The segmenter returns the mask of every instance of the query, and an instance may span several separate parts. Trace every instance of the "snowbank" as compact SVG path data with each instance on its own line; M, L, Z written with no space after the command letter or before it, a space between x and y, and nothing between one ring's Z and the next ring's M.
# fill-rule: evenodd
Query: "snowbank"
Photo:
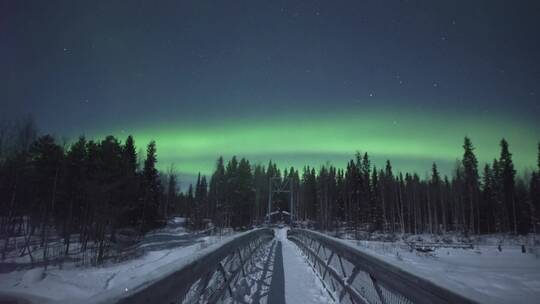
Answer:
M370 254L405 270L430 280L436 284L452 290L482 303L505 303L518 302L522 304L527 303L538 303L538 297L540 293L540 260L535 252L522 253L519 245L504 245L502 252L494 245L478 245L473 249L462 249L440 248L430 253L422 253L415 251L411 251L409 247L400 242L394 243L383 242L342 240L364 252ZM507 240L506 244L513 243Z

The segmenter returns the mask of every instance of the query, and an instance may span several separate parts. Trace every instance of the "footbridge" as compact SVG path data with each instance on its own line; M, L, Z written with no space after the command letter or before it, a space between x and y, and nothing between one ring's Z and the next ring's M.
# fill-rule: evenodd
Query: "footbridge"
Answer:
M147 277L138 287L130 289L119 288L94 298L90 303L274 303L278 304L285 303L295 304L308 303L475 303L462 296L365 253L343 241L314 231L304 229L272 228L259 228L241 234L217 246L203 249L183 264L175 268L157 271L147 275L156 277L149 281Z

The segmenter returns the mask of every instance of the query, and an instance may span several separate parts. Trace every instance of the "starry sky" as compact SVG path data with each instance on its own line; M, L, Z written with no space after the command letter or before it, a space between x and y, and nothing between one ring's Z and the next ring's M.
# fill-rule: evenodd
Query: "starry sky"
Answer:
M228 1L181 0L85 1L0 1L0 119L11 119L31 113L42 131L73 139L83 134L90 138L112 134L123 138L132 133L140 148L153 138L157 141L159 164L162 170L172 164L182 174L210 173L218 156L244 155L255 162L277 161L281 166L318 166L328 162L342 167L357 151L368 152L380 168L389 157L397 170L410 170L425 174L434 160L448 174L461 156L463 136L471 136L481 163L498 156L500 138L507 138L518 169L532 168L535 164L537 143L540 139L540 7L539 1L383 1L379 0L331 1L232 0Z

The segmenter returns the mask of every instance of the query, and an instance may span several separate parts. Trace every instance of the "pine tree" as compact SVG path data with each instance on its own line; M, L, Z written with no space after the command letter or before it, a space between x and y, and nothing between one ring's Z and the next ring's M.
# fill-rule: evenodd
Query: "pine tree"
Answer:
M361 185L362 180L358 163L359 154L357 154L357 163L352 160L348 163L345 174L345 190L346 196L345 200L346 204L346 210L345 212L347 216L346 221L348 226L352 226L356 229L358 225L359 219L359 208Z
M447 232L449 224L451 221L451 212L450 208L451 198L451 194L449 193L452 193L450 181L449 182L448 176L445 175L443 183L443 196L444 198L442 202L441 215L443 228L443 232Z
M174 166L171 165L168 172L167 190L166 193L163 213L167 219L169 211L171 208L177 213L179 212L177 204L178 199L178 190L177 177L174 171Z
M385 214L385 222L389 222L391 225L391 231L395 233L396 225L399 221L399 228L402 229L403 227L401 219L402 212L398 208L396 201L395 181L392 168L391 162L387 159L384 174L382 179L384 192L383 195L383 200L385 209L386 210L382 212Z
M493 171L487 163L484 168L483 174L483 178L482 185L483 183L482 196L482 209L484 214L483 219L484 225L482 225L483 229L479 232L491 233L495 231L496 227L495 220L497 216L496 211L496 201L494 189L495 183Z
M317 192L316 173L314 169L308 166L304 168L302 180L302 185L303 183L301 198L302 196L303 213L302 211L303 217L307 220L311 220L316 219L319 213L317 212L319 209L318 205Z
M237 194L234 204L233 225L237 227L245 227L251 224L252 220L251 215L253 214L252 210L254 201L253 180L250 163L244 158L242 158L239 163L237 169L237 178L235 191Z
M504 205L506 208L507 213L510 217L508 221L510 226L513 230L514 234L517 234L518 223L519 219L518 217L519 212L518 207L516 203L515 192L515 176L516 172L512 160L512 155L509 151L508 144L505 139L502 139L500 144L501 146L501 153L499 161L501 182L503 198Z
M342 222L346 221L346 217L345 213L346 207L345 208L346 203L345 184L345 180L344 173L343 169L338 169L336 176L336 185L337 189L336 198L336 216L334 220L336 221L336 229L339 230ZM295 183L295 189L299 188L298 187L298 181L296 178Z
M371 164L368 154L365 152L360 162L358 154L357 159L357 165L360 169L361 180L360 191L360 205L361 215L360 222L364 225L368 223L371 216L370 211L370 203L371 199L370 186Z
M437 167L435 163L433 163L432 168L432 173L430 186L432 191L431 198L433 202L433 216L434 226L438 232L438 220L439 216L438 214L438 210L442 204L441 179Z
M76 228L76 223L77 221L81 222L84 209L84 206L87 194L85 184L87 178L86 165L87 152L86 147L87 143L85 137L80 137L78 141L71 146L66 156L66 171L64 185L65 183L67 207L64 211L65 213L63 225L63 232L64 242L66 247L65 251L65 255L68 255L70 244L71 234Z
M224 219L225 213L224 206L226 198L225 193L226 189L225 188L226 185L225 172L223 157L220 156L217 161L215 170L210 180L209 195L209 208L210 218L212 218L214 223L216 223L219 227L223 227L225 223Z
M260 165L255 165L253 172L253 176L255 191L255 204L254 217L260 220L259 224L265 216L265 212L266 208L268 193L268 182L266 176L265 168Z
M185 215L188 219L192 219L194 215L194 195L193 186L194 185L190 184L185 198L185 205L186 211Z
M142 231L144 232L157 225L159 202L161 194L161 185L158 171L155 166L157 162L156 149L156 145L155 141L151 141L148 145L146 158L144 164L143 175L143 187L144 195L143 193L142 224Z
M478 215L478 201L479 185L478 178L479 180L478 169L478 162L474 153L474 148L471 141L468 137L465 137L463 146L464 150L464 156L463 154L462 164L464 172L465 194L465 201L467 201L469 206L469 223L468 227L470 232L474 233L478 229L475 229L475 208Z
M204 225L204 213L205 205L207 197L207 191L206 178L199 173L197 179L195 189L191 222L195 229L201 229L205 228Z
M509 224L509 220L507 206L505 205L505 201L503 187L502 169L499 160L494 159L492 165L492 182L491 182L494 200L494 214L495 228L496 232L501 232L510 230Z
M208 185L207 181L206 176L202 176L199 187L198 192L198 199L201 210L201 215L203 219L203 220L208 218Z
M58 193L58 184L63 157L63 152L61 147L55 143L54 138L48 134L40 137L30 146L29 151L34 171L34 184L36 204L34 206L40 210L41 238L41 246L44 247L43 252L43 259L47 262L48 252L47 247L48 245L49 229L52 224L51 219L58 207L56 205Z
M126 174L129 175L134 175L136 174L137 166L137 157L136 150L133 138L130 134L127 138L122 150L122 158L125 164Z
M381 189L380 188L379 180L376 167L374 167L372 172L371 181L371 213L372 217L371 222L373 229L377 231L381 231L383 227L382 204L380 196Z

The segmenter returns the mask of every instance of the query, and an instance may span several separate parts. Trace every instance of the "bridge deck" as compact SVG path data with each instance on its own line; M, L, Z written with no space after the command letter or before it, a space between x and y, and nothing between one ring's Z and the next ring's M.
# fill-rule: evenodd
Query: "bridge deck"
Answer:
M330 303L332 302L312 268L307 264L306 259L302 256L298 247L286 238L286 229L281 229L276 231L277 237L282 243L283 260L285 272L285 295L286 303Z

